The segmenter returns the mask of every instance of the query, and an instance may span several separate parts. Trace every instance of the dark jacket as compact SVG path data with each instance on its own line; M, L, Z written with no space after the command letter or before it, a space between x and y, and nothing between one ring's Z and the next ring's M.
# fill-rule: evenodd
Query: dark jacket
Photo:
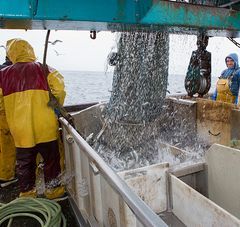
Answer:
M7 58L9 57L6 57L5 62L1 65L0 66L0 71L3 67L4 68L8 66L12 65L12 62Z

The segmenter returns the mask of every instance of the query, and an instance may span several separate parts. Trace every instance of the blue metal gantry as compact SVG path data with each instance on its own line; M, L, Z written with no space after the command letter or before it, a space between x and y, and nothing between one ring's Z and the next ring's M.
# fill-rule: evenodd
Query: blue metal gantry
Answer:
M0 28L44 29L69 30L106 30L117 31L137 29L154 30L168 29L171 32L195 33L193 32L201 30L207 31L208 35L228 36L233 37L239 37L240 25L240 15L238 1L219 1L223 7L201 5L171 1L149 0L57 0L0 0Z

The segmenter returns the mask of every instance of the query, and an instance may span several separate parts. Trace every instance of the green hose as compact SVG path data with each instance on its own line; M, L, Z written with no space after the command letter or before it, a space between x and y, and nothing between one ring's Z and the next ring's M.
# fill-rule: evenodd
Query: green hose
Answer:
M10 227L14 217L30 217L35 219L40 223L41 227L59 227L61 226L66 227L66 220L64 216L61 211L61 207L57 202L42 198L31 198L27 197L25 198L18 198L6 204L0 203L0 225L7 220L9 220L8 225L7 227Z

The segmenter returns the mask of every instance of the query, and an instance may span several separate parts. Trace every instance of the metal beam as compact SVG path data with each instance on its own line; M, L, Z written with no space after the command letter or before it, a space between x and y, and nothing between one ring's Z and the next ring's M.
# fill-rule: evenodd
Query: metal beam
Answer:
M193 32L197 30L205 30L211 35L215 35L235 37L239 37L240 25L240 12L238 11L227 9L215 7L199 5L195 5L186 3L180 3L164 1L160 1L155 3L147 13L141 20L141 24L156 26L162 25L166 27L173 32L189 31L189 33Z
M208 35L240 37L240 12L233 10L223 8L168 1L152 0L103 0L60 0L12 0L10 1L0 1L0 28L46 29L67 30L110 30L114 31L133 30L163 30L167 29L170 32L195 33L201 30L206 30Z

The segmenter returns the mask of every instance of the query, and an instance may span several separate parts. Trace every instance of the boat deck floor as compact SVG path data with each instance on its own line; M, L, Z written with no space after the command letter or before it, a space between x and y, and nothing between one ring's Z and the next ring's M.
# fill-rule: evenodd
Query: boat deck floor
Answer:
M168 226L175 227L186 227L186 225L185 225L171 212L163 211L165 212L160 213L159 216Z
M69 200L66 200L57 202L61 205L62 211L66 219L67 223L67 227L79 227L79 225L73 211L71 206ZM13 200L18 197L19 193L18 183L16 183L4 188L0 188L0 203L7 203ZM39 222L34 219L26 217L17 217L19 218L14 218L13 223L12 221L11 227L25 227L30 226L39 227L41 226ZM0 226L3 227L7 227L8 221L6 221Z

